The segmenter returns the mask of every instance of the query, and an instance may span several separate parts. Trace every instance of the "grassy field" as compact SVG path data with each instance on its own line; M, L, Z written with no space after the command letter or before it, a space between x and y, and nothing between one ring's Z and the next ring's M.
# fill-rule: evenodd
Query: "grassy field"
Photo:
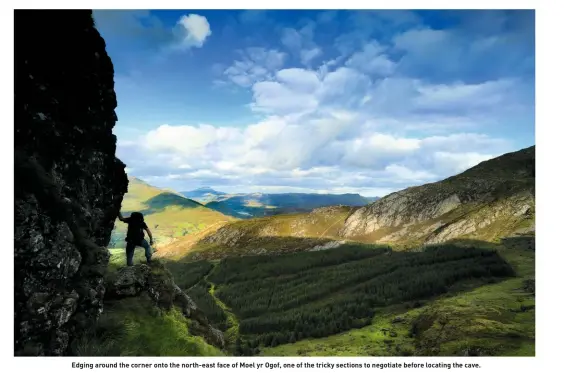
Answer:
M185 318L177 308L167 312L161 311L154 307L148 296L138 296L117 301L105 302L105 309L98 322L96 329L80 339L73 348L75 354L79 356L219 356L224 355L220 350L206 343L204 339L189 332L190 320Z
M122 248L110 248L109 250L110 254L110 258L108 268L108 272L115 272L120 268L126 266L126 255L125 248L121 247ZM145 259L144 249L138 246L135 251L133 261L134 259L134 264L139 264L146 263L146 257Z

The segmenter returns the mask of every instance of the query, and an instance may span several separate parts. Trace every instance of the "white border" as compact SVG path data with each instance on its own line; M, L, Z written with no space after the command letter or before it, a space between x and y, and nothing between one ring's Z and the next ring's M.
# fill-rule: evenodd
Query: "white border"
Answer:
M181 9L189 6L193 9L294 9L306 8L337 9L345 7L349 9L480 9L484 8L507 9L536 9L536 71L537 93L536 97L537 169L537 288L536 314L537 318L536 358L300 358L246 358L104 358L90 359L58 358L13 358L13 263L12 259L13 215L13 86L7 82L13 82L13 54L2 59L2 96L3 133L0 137L3 181L1 185L3 198L1 224L5 239L2 277L3 291L3 305L0 310L5 330L2 336L1 347L3 367L10 371L20 370L22 366L41 372L76 370L71 368L71 361L94 362L156 362L221 361L230 362L247 360L277 362L321 361L388 362L421 361L467 361L480 363L483 367L478 371L497 372L507 369L512 372L549 371L559 371L561 350L559 346L563 335L563 316L561 282L563 241L559 234L562 230L563 192L561 178L562 172L562 127L564 123L562 112L562 71L564 64L562 57L562 39L558 35L564 35L561 2L512 0L503 1L497 0L449 1L445 0L423 1L410 0L374 1L348 0L342 3L321 1L287 0L267 1L245 0L234 2L209 0L201 3L168 0L154 1L141 0L131 1L104 0L95 2L49 1L13 1L11 9L4 9L6 1L2 3L1 34L3 50L13 52L13 9L82 8L106 9L110 8L131 9L157 8L162 9ZM306 369L311 372L322 369ZM154 368L145 370L160 371Z

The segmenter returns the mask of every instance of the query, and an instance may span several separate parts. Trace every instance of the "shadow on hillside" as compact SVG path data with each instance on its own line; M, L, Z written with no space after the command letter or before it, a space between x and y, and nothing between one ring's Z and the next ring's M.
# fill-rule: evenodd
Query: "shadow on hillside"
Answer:
M251 234L246 234L239 238L238 236L236 245L233 245L229 239L218 242L209 242L209 236L198 240L188 252L179 260L188 261L204 259L220 259L226 256L276 255L287 254L297 252L322 250L321 246L327 245L335 240L327 238L305 237L279 236L255 236Z
M450 240L444 243L464 247L470 247L486 249L498 249L521 250L528 250L535 251L535 235L521 235L517 236L505 237L498 243L474 239L469 239L459 238Z
M257 236L249 232L230 241L229 239L217 240L217 242L209 241L209 237L205 237L199 240L182 256L178 260L185 262L201 260L217 260L226 257L256 256L263 255L279 255L303 252L310 252L330 250L337 248L341 249L363 247L368 249L381 248L387 248L393 251L410 252L422 252L428 247L442 246L446 245L469 248L476 248L490 250L506 249L511 250L535 250L535 236L520 236L504 238L498 243L474 239L459 238L450 240L440 244L424 244L414 245L410 247L399 246L398 250L393 244L383 243L370 243L354 241L341 241L335 237L326 238L312 237L270 236ZM179 253L183 248L178 246L176 249ZM236 239L237 244L231 243Z
M232 244L229 239L219 240L217 242L209 241L209 236L203 238L198 241L190 248L186 248L187 253L178 259L183 262L202 260L216 260L231 256L240 257L245 256L282 255L303 252L316 252L330 250L337 248L343 249L352 248L379 249L392 249L391 245L376 243L368 243L340 240L334 237L323 238L315 237L271 236L257 236L250 233L237 237L236 245ZM180 247L176 247L176 251L180 252L184 248Z

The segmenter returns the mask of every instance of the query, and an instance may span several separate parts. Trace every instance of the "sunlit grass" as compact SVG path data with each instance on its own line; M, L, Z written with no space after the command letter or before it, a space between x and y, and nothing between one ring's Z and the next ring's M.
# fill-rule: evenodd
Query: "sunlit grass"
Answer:
M205 342L201 337L192 335L189 331L190 320L185 318L179 310L175 309L165 312L154 307L151 300L145 296L140 296L111 302L101 316L95 330L81 338L74 347L74 353L80 356L219 356L224 355L221 351Z

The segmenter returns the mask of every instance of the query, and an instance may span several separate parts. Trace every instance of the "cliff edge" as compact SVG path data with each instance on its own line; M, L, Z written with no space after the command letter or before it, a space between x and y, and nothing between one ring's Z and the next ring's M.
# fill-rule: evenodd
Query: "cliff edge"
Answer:
M20 10L15 12L15 230L14 248L15 274L15 355L65 355L74 333L91 326L102 312L102 300L105 292L103 279L109 256L106 248L128 182L123 163L115 157L116 137L111 133L117 119L114 109L117 105L113 79L114 75L113 65L105 49L105 43L95 27L91 10Z

